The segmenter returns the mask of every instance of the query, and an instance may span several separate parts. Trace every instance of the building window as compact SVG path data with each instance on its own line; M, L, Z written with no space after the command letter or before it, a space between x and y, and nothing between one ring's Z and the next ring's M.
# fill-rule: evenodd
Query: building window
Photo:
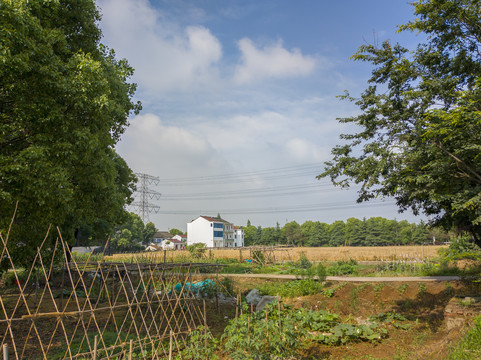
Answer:
M223 228L223 225L220 223L214 223L213 227L216 228Z
M214 237L223 237L223 232L221 231L214 231Z

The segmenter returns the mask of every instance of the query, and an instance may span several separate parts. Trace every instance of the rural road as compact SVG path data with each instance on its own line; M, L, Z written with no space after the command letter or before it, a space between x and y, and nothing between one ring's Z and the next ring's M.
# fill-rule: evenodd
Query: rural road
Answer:
M358 277L336 276L326 276L326 281L356 282L428 282L451 281L456 281L461 280L461 276L428 276L406 277L398 276L400 277ZM219 274L219 276L227 277L250 278L274 279L289 280L295 280L299 278L295 275L277 274ZM214 276L216 274L208 274Z

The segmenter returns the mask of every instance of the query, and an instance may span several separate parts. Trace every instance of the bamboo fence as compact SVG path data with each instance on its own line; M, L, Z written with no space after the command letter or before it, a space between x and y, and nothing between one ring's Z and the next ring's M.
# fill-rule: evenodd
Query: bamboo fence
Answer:
M57 227L58 236L54 247L46 242L47 235L39 248L29 268L19 269L15 266L8 244L9 236L0 234L1 259L11 268L6 276L13 277L13 286L1 285L0 290L0 344L3 350L4 359L49 359L132 359L132 357L146 359L171 359L174 353L182 358L181 350L190 332L202 325L206 326L205 305L189 284L198 274L200 267L213 266L209 264L143 262L133 259L131 263L103 261L78 263L70 256L69 249Z

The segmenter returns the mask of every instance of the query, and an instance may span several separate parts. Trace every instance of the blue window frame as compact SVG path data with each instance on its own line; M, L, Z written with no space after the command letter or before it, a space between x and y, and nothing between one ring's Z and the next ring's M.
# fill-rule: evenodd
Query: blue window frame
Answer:
M214 231L214 237L223 237L223 232L221 231Z
M223 228L223 224L219 223L214 223L214 228Z

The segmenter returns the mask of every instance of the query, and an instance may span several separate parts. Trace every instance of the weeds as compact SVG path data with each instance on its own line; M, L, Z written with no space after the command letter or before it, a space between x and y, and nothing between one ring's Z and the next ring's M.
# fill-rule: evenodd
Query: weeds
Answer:
M405 283L401 285L400 286L397 290L397 292L401 295L402 295L406 292L408 288L408 284Z
M481 358L481 316L477 316L474 320L473 326L468 330L461 340L451 351L449 358L451 360L472 360Z

